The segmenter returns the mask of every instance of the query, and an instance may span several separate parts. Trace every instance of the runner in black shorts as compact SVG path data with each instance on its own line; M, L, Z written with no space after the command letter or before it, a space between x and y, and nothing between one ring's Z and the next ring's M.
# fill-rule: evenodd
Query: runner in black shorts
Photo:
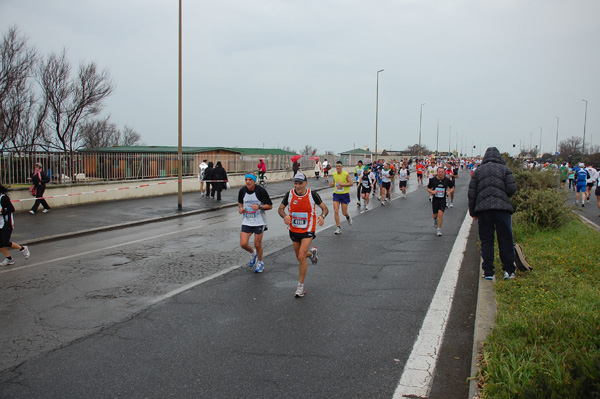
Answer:
M454 184L449 178L445 177L445 171L443 167L438 167L436 175L432 178L429 179L427 190L433 197L432 202L434 225L437 229L437 236L442 236L441 229L443 222L443 216L446 205L446 198L447 194L452 194L454 191Z
M246 185L239 190L238 197L238 203L239 213L243 215L243 220L240 235L240 246L245 250L250 253L250 261L248 266L253 267L256 273L262 273L264 269L263 256L262 238L267 225L264 211L272 209L272 202L266 190L262 187L256 184L257 176L251 173L245 175L245 181ZM249 238L254 233L254 250L249 244Z

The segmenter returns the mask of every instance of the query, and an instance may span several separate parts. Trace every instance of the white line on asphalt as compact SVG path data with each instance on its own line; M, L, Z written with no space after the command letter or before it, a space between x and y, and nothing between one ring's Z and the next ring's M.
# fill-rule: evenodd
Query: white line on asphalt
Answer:
M392 399L399 399L408 397L423 398L428 397L432 382L436 364L449 316L460 269L462 262L472 221L471 216L467 213L458 234L426 316L417 339L405 367L399 383Z

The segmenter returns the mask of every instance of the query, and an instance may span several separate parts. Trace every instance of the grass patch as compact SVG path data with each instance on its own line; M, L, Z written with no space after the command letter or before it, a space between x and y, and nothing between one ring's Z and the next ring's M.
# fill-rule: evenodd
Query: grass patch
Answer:
M483 387L482 398L600 398L600 234L577 220L571 220L555 231L533 231L515 224L515 241L521 244L534 270L527 273L517 272L517 279L510 281L502 281L500 275L495 286L498 311L496 325L491 332L485 345L480 379Z

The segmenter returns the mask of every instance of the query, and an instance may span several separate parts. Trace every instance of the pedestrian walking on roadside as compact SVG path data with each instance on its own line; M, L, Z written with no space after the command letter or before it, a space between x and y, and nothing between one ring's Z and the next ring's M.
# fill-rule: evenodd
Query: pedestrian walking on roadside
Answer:
M468 194L469 212L473 219L478 221L479 235L481 246L483 277L488 280L494 280L495 269L494 264L494 234L497 238L500 258L504 273L504 279L514 279L516 267L511 216L514 211L509 198L518 190L511 170L506 164L499 151L496 147L489 147L486 151L481 164L475 171L469 184Z
M205 158L199 166L198 177L198 179L200 183L200 189L201 197L205 196L204 187L204 175L206 170L208 166L207 161Z
M434 226L437 230L437 236L442 236L441 227L442 229L444 212L446 208L446 201L447 195L452 193L454 190L454 184L449 178L445 176L445 171L444 167L438 167L436 176L429 179L427 189L432 199L432 208L433 212Z
M299 172L300 168L300 164L297 160L293 162L292 166L293 172L293 176L294 176Z
M343 165L341 161L337 161L335 166L337 171L332 174L333 181L330 183L330 187L334 187L333 200L334 218L337 226L334 232L337 235L341 234L340 217L339 215L340 205L342 210L342 214L346 217L347 223L351 226L353 222L352 219L348 213L348 205L350 202L350 197L349 193L350 189L354 184L348 172L343 170Z
M8 195L8 189L0 183L0 206L1 210L0 229L0 251L5 257L4 261L0 262L0 266L7 266L12 265L15 263L14 259L10 256L9 249L18 249L26 259L30 257L30 252L27 246L20 246L19 244L10 241L14 226L14 221L13 214L15 210Z
M292 241L296 257L299 263L299 281L295 293L295 297L302 298L305 294L304 283L307 270L307 258L311 259L312 264L316 264L318 260L316 247L311 247L312 242L315 237L316 225L323 226L324 220L328 213L328 209L321 199L319 194L307 188L307 178L303 173L299 172L294 177L294 188L285 195L278 210L278 214L284 219L284 223L288 226L290 237ZM317 216L315 211L318 206L321 210L321 214Z
M219 202L221 199L221 194L222 190L226 188L228 177L227 179L227 174L221 163L221 161L217 161L214 169L212 174L215 181L212 185L213 188L211 193L211 197L214 198L216 191L216 198Z
M42 212L45 213L49 212L51 208L50 207L44 198L44 193L46 188L46 184L50 182L50 178L48 176L43 170L41 163L36 163L34 167L34 172L31 177L32 184L35 188L36 192L35 193L36 199L33 206L28 213L35 215L40 204L44 208Z
M263 234L267 227L267 223L264 211L272 209L272 202L266 189L261 186L256 184L257 180L257 176L252 173L245 174L245 186L239 189L238 200L239 213L243 215L243 218L240 235L240 246L245 250L250 253L250 259L249 266L254 268L255 273L262 273L264 269L262 240ZM249 245L249 241L252 234L254 234L254 249Z
M208 162L208 165L204 172L204 175L203 180L205 181L206 185L206 198L210 198L211 194L211 187L213 187L214 182L211 180L213 180L214 170L214 166L213 162Z
M315 179L319 180L320 173L322 169L322 165L319 159L315 159L314 171L315 175Z

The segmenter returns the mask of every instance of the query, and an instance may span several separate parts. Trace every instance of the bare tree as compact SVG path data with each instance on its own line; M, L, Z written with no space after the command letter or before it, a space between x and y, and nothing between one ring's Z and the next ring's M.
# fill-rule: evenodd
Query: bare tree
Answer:
M132 128L126 125L125 125L120 137L118 145L125 146L131 146L135 145L139 143L141 139L141 135L138 133Z
M559 143L559 152L561 159L566 160L570 163L576 162L580 161L583 157L582 149L582 145L583 141L581 137L573 136L564 140Z
M406 152L408 152L411 156L422 155L428 155L430 151L428 150L427 146L423 145L422 144L420 148L418 143L407 147Z
M107 118L99 119L89 120L81 124L80 128L78 129L77 142L82 144L81 146L88 149L100 147L107 147L115 145L119 134L116 124L110 122L110 116L105 117Z
M306 145L300 152L299 154L306 156L312 156L316 154L317 152L317 148L311 147L313 146Z
M28 45L28 38L21 35L16 27L10 27L0 46L0 150L8 147L22 151L29 141L29 137L22 137L23 133L31 135L31 122L34 121L32 109L37 109L36 102L30 82L37 56L35 49Z
M47 123L48 131L53 133L48 138L48 146L70 154L69 159L73 160L73 152L81 146L79 131L80 126L101 112L104 99L110 95L114 88L107 70L99 71L95 63L81 64L77 75L74 79L70 79L71 66L66 56L66 49L59 55L51 53L44 62L40 64L38 78L42 91L42 97L48 108L48 118ZM73 170L70 164L69 171Z

